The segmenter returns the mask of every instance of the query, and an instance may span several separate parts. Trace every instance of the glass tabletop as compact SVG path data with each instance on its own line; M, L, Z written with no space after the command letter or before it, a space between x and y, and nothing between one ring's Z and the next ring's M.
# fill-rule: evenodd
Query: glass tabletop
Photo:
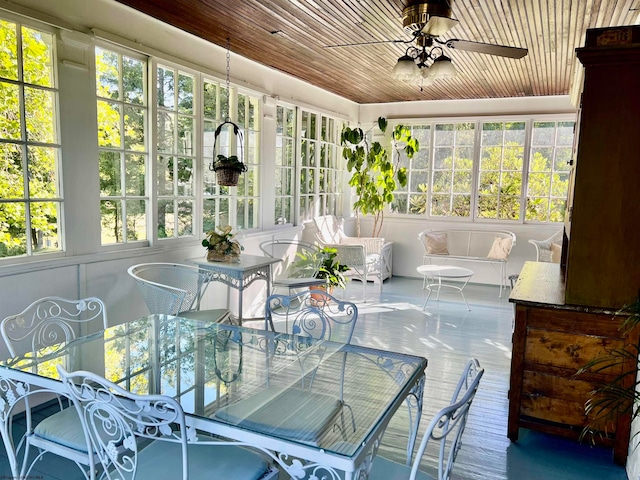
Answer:
M68 370L88 370L99 374L137 394L160 393L177 398L186 412L203 420L230 425L241 431L256 433L345 456L352 456L390 411L394 411L424 372L427 362L424 358L311 338L162 315L152 315L142 319L110 328L102 332L76 339L66 344L27 354L2 362L1 367L13 369L50 379L58 379L56 365L61 364Z

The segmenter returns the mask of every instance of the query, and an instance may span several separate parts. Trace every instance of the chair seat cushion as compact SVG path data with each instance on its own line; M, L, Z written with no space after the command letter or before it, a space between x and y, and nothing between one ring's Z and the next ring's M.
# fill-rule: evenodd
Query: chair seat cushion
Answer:
M333 396L296 388L269 387L257 394L217 411L215 417L226 422L246 428L306 442L315 443L324 430L331 425L334 418L340 410L342 404L339 399Z
M257 453L241 447L188 444L189 480L236 479L257 480L267 471L268 466L264 459ZM181 444L163 441L155 441L141 451L138 456L136 478L145 479L182 479Z
M34 435L49 441L83 452L87 453L87 445L82 425L75 407L71 406L53 414L41 421L34 429Z
M392 461L383 457L378 456L374 458L369 476L369 480L408 480L410 477L411 469L412 467ZM416 480L433 480L433 477L419 470L417 471Z

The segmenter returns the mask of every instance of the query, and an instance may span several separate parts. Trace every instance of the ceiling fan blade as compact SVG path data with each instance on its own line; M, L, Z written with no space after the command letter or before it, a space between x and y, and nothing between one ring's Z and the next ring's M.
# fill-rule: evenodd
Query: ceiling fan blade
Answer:
M522 58L527 55L528 50L524 48L505 46L455 39L445 40L445 45L449 48L467 51L518 59Z
M356 43L341 44L327 45L323 45L322 48L332 48L345 47L358 46L378 44L389 43L411 43L414 39L405 40L401 40L392 40L376 41Z

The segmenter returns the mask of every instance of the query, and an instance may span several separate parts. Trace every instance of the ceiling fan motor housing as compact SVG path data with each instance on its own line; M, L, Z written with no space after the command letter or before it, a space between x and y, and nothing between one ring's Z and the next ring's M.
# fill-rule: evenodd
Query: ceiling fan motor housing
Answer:
M440 17L451 18L451 8L449 3L445 0L433 0L428 2L410 2L403 10L403 29L410 34L421 31L426 24L432 16Z

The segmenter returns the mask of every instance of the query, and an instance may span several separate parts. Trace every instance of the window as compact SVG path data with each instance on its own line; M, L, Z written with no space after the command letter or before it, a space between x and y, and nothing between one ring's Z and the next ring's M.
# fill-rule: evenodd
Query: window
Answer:
M420 147L419 151L410 160L401 150L398 168L404 167L407 171L407 185L394 193L394 200L391 205L391 209L393 213L425 214L427 206L429 187L430 183L431 133L431 126L427 125L406 126L411 129L411 135L418 140Z
M526 220L544 222L563 222L566 202L573 142L575 122L534 122L529 161L528 184L526 203Z
M58 117L58 95L55 63L55 39L53 34L8 21L0 20L0 42L2 49L0 70L0 257L11 257L63 251L61 223L63 203L60 178L60 153Z
M251 229L259 227L259 216L260 152L259 136L260 132L260 103L258 98L242 94L237 94L237 123L243 134L242 139L238 136L236 148L242 156L247 167L247 171L241 175L236 190L235 204L236 220L232 225L238 229ZM244 141L244 145L240 142Z
M303 110L301 114L300 147L300 178L299 197L300 207L298 221L300 223L319 215L339 214L342 192L338 153L339 147L339 136L338 132L342 127L341 123L333 119Z
M194 169L196 163L195 132L200 128L194 105L194 76L170 67L159 65L156 70L157 74L157 136L157 189L158 239L173 238L193 235L194 208L195 204Z
M395 193L391 211L397 214L425 215L430 218L459 218L538 222L561 222L564 216L574 133L575 121L519 121L473 121L454 123L432 123L411 126L413 136L419 139L420 149L411 161L401 154L400 166L407 167L408 185Z
M203 211L203 230L208 231L220 226L231 225L235 230L259 228L259 216L260 146L259 142L261 110L259 98L238 92L233 86L230 90L214 80L205 79L202 84L204 127L203 154L205 165ZM241 174L237 187L221 186L217 184L215 173L209 168L214 154L235 155L242 159L248 170ZM215 138L215 129L228 118L239 126L241 135L235 136L229 128L223 127L217 140Z
M282 106L277 106L276 135L276 155L275 162L276 166L275 195L275 224L280 225L289 223L293 223L295 192L294 184L295 174L295 143L296 113L295 109Z
M525 122L492 122L482 124L481 151L479 175L477 217L507 220L520 220L520 212L523 176L525 133Z
M431 203L431 216L440 216L471 217L474 142L475 125L471 123L458 123L456 124L436 124L434 133L432 194Z
M148 149L146 139L147 97L146 78L147 60L132 57L96 46L95 52L100 186L101 236L102 244L123 244L147 239L147 212L148 196L146 185L148 158Z

